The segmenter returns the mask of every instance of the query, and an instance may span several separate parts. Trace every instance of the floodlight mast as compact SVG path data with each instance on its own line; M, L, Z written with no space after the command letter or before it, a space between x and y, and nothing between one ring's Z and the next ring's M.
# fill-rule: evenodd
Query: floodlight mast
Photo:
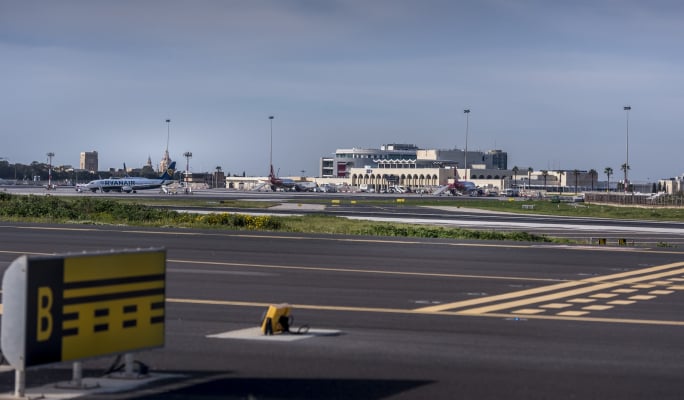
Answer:
M626 113L626 161L624 167L624 192L628 192L629 185L628 181L629 159L629 113L631 109L631 106L624 106L623 109Z
M270 144L269 163L269 168L272 168L273 164L272 160L272 156L273 150L272 152L273 134L273 122L274 116L269 116L270 124Z
M469 123L469 117L470 109L465 109L464 112L466 116L466 133L465 144L464 165L464 171L465 179L468 179L468 174L467 170L468 166L467 160L468 154L468 145Z

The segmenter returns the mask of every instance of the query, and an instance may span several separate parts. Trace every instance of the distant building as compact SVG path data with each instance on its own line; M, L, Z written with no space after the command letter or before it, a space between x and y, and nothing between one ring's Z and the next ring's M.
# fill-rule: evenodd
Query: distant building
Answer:
M466 151L459 149L442 150L434 149L428 150L420 149L412 144L386 144L377 149L362 149L358 148L344 149L337 149L334 157L321 157L320 162L320 177L350 178L352 168L425 168L448 167L465 169L492 170L507 170L507 153L500 150L492 150L487 152L477 151L468 151L466 156Z
M96 150L91 152L80 152L80 158L79 169L94 172L98 171L98 154Z
M684 175L679 176L672 178L659 180L658 185L661 191L665 192L668 194L680 194L684 192Z
M163 157L159 165L159 172L166 171L166 170L171 163L172 159L171 161L168 150L168 148L165 152Z
M359 148L343 149L337 149L334 157L322 157L320 163L320 176L325 177L335 177L337 178L350 177L351 168L362 168L366 166L377 167L379 162L391 162L395 164L404 164L415 163L417 147L411 144L389 144L383 146L379 149L363 149Z

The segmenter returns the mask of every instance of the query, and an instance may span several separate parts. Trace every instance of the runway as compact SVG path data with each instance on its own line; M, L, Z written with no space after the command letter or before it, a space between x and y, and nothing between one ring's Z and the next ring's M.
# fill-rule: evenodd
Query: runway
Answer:
M229 191L222 189L211 189L192 192L191 198L217 202L224 200L239 200L281 202L281 206L264 209L252 209L221 207L194 207L188 212L228 212L276 215L290 215L311 213L340 216L346 218L431 225L480 230L509 231L521 231L596 245L603 239L608 246L624 245L654 248L684 247L684 223L673 221L647 221L572 217L494 212L452 205L452 197L429 197L443 205L426 207L397 204L372 205L362 204L352 204L354 200L396 199L396 195L353 193L308 193ZM81 193L64 188L49 193L55 195L76 196L92 196L100 198L147 198L152 197L171 198L153 191L142 191L136 194L105 194ZM32 187L26 188L12 186L4 188L12 193L44 195L48 193L45 189ZM324 200L323 204L311 204L307 200ZM181 212L182 207L175 207ZM170 197L183 198L188 196Z
M684 253L677 249L622 248L501 242L333 236L120 227L97 227L2 223L0 227L0 265L3 269L20 254L43 254L161 246L167 249L166 347L143 352L135 356L157 372L183 375L183 379L156 382L142 391L104 397L109 398L171 399L182 397L205 398L282 398L405 399L444 398L513 399L572 398L631 399L649 398L670 399L681 398L684 345L682 341L684 292ZM248 332L257 326L267 305L287 302L293 306L294 324L337 333L291 341L250 339ZM29 386L69 377L70 365L60 365L28 373ZM99 375L111 362L111 357L84 363L84 375ZM0 372L0 391L10 391L13 374Z

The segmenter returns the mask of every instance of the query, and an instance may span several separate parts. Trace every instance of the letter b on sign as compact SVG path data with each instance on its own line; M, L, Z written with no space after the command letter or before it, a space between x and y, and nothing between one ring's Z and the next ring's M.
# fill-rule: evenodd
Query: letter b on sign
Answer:
M54 326L52 312L53 303L54 299L52 291L50 287L38 287L38 299L36 340L39 342L44 342L50 339Z

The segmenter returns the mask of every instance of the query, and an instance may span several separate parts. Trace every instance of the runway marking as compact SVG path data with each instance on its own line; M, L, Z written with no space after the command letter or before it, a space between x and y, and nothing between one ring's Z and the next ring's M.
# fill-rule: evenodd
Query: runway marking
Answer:
M617 305L630 305L636 303L636 301L626 300L614 300L609 302L606 304Z
M637 289L617 289L612 291L615 293L622 293L620 294L632 293L638 291Z
M513 314L521 314L528 315L537 309L523 308L531 305L540 304L541 312L554 312L559 310L558 300L567 299L567 303L573 303L579 306L581 310L564 310L555 314L561 316L571 316L586 315L588 311L603 311L612 309L616 306L624 306L633 304L637 301L645 301L654 299L658 296L668 295L675 291L669 289L674 282L663 278L682 274L684 262L668 264L603 276L595 277L537 288L470 300L461 301L420 308L415 311L433 312L456 311L463 314L472 315L481 315L510 309ZM598 303L590 305L585 304L608 299L612 300L604 304ZM648 294L634 294L639 289L648 290ZM669 290L649 290L660 286L665 286ZM628 299L614 299L622 295L628 295ZM571 298L579 295L586 295L590 298ZM649 282L648 286L638 283L643 281Z
M543 282L564 282L564 280L557 279L498 276L471 275L459 274L434 273L420 272L410 272L346 268L316 267L292 266L268 264L241 263L214 261L200 261L176 259L168 259L167 262L172 263L202 265L208 265L232 267L240 267L289 270L320 271L327 272L355 273L409 276L434 277L465 278L480 279L505 280L534 281ZM168 271L173 273L173 270Z
M635 295L637 296L633 296L629 297L629 299L636 300L650 300L654 298L656 298L656 296L648 295Z
M520 309L522 310L517 310L514 312L515 314L532 315L545 312L545 310L539 309Z
M486 297L419 308L412 311L414 313L444 313L456 309L483 305L479 307L455 311L457 315L479 315L492 314L496 311L514 308L535 303L544 303L579 295L587 295L594 298L578 298L567 300L571 307L575 304L580 305L595 302L597 298L603 300L611 299L620 296L616 293L606 293L605 290L619 290L627 285L637 286L638 282L659 279L674 274L680 274L684 269L672 270L683 265L684 263L675 263L591 278L577 281L565 281L552 285ZM371 270L345 269L317 267L300 267L276 265L177 260L168 261L181 263L260 268L310 270L334 272L345 272L417 276L433 276L444 277L527 280L527 278L510 277L485 277L469 275L441 274ZM591 311L601 311L610 309L617 305L628 305L634 303L624 299L625 303L611 303L607 305L597 304L593 307L583 310L559 310L552 307L544 307L538 313L555 312L558 317L573 317L586 315ZM348 311L404 313L411 311L397 309L351 307L302 306L306 308ZM672 284L672 282L660 281L661 284ZM558 281L544 278L542 281ZM648 288L658 287L649 284ZM648 297L644 297L637 300L646 300ZM265 307L270 304L260 304ZM631 289L628 293L634 293Z
M452 316L483 317L505 319L517 316L513 313L491 313L475 315L469 313L448 311L436 312L421 311L414 309L404 309L373 307L330 306L303 304L290 304L295 309L299 309L323 311L356 312L413 315ZM684 321L614 318L584 317L589 311L568 311L553 315L528 315L524 317L530 320L536 319L541 320L568 321L623 324L674 326L684 326ZM258 308L267 307L274 303L234 301L190 299L177 298L166 298L167 303L189 304L223 306L251 307Z
M562 316L573 317L577 317L589 314L589 312L583 311L566 311L564 312L559 313L556 315Z
M570 307L572 306L572 304L562 303L550 303L552 304L547 304L542 306L543 308L560 309Z
M591 295L590 297L594 298L603 299L612 298L618 296L618 294L612 293L599 293L597 294Z
M613 308L613 306L603 305L592 305L590 306L586 306L581 309L585 310L596 311L601 311Z
M665 295L673 293L675 291L669 290L656 290L649 292L649 294L656 295Z

